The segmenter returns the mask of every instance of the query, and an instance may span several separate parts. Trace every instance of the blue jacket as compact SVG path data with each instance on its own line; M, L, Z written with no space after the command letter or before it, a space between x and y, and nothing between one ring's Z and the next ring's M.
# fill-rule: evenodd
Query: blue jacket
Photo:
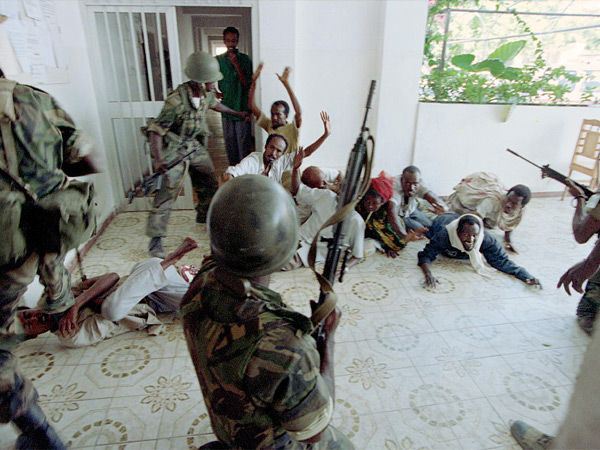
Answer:
M446 225L459 217L457 213L447 213L436 217L426 236L430 240L423 250L418 253L418 265L427 264L431 264L437 257L440 253L448 257L456 259L469 259L467 254L455 248L451 245ZM489 265L500 271L514 276L523 281L534 278L530 273L510 260L502 245L486 230L484 230L484 238L480 250Z

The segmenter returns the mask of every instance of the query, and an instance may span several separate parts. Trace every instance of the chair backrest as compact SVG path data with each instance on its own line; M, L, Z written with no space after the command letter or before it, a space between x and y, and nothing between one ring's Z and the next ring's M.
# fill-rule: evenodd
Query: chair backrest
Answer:
M576 144L575 153L577 155L593 159L598 159L600 152L600 120L589 120L587 119L583 121L578 139Z

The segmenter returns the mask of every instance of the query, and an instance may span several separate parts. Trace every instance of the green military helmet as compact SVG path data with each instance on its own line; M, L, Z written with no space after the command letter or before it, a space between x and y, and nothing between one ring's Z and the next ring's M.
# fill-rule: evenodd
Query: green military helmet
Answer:
M202 83L207 82L215 82L222 79L223 75L220 71L219 62L207 52L199 51L192 54L188 57L184 71L185 75L192 80Z
M246 277L253 277L266 275L276 271L289 262L298 247L298 221L295 206L290 195L280 184L262 175L244 175L229 181L218 190L209 207L207 223L213 257L219 265L236 275Z

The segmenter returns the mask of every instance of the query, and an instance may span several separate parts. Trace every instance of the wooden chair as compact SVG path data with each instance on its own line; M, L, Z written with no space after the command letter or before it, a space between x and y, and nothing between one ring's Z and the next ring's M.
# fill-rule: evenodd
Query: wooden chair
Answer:
M568 172L568 176L570 179L573 172L581 173L589 177L588 187L595 192L598 188L600 183L600 120L590 119L584 119L582 124ZM561 199L563 199L568 189L564 189Z

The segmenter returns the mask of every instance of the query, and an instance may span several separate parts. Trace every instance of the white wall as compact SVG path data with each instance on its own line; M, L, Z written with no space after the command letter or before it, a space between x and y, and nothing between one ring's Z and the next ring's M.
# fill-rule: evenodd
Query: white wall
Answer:
M583 119L600 119L600 107L516 106L505 123L504 119L507 106L420 103L419 107L414 164L419 167L428 186L441 195L449 194L462 177L477 171L490 171L497 174L508 187L520 183L528 185L533 192L557 192L562 190L562 186L553 180L541 179L539 170L505 151L510 148L538 164L549 164L558 171L566 172L568 168Z
M306 161L305 165L318 165L343 169L346 165L348 155L359 133L364 113L370 80L379 78L381 63L385 2L341 1L297 1L296 32L296 77L294 86L303 110L303 123L301 133L301 141L306 147L322 134L323 128L319 115L320 110L328 111L332 122L332 135L319 151ZM369 125L377 122L377 107L371 111ZM378 94L373 101L376 106Z

